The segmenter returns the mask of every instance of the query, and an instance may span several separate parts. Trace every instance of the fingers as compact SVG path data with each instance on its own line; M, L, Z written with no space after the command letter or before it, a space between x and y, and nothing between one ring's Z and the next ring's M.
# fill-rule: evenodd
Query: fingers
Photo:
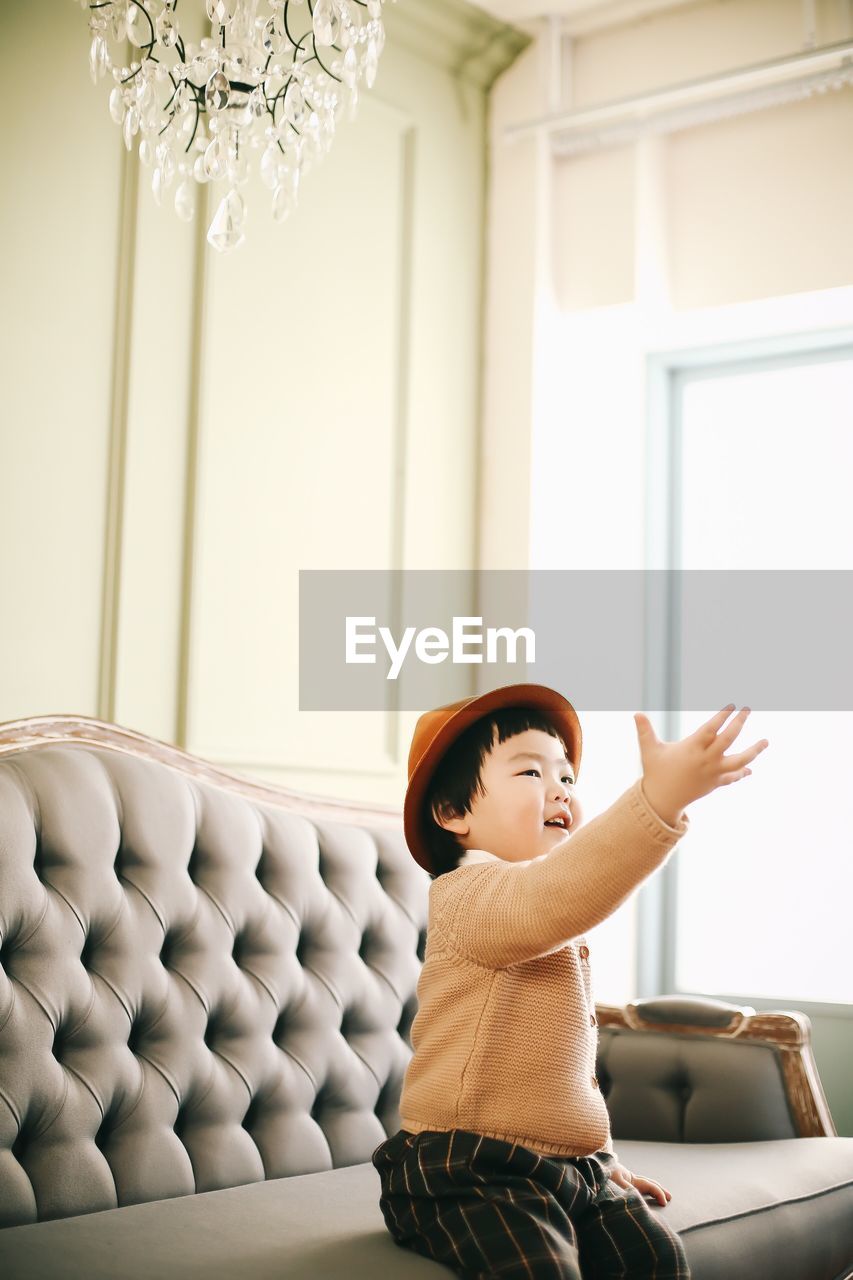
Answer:
M634 717L638 735L641 740L647 736L654 742L658 741L657 735L649 718L643 712L635 712Z
M735 755L729 756L723 755L723 760L734 772L723 781L729 782L734 781L741 777L750 775L751 771L743 768L769 745L769 740L763 739L749 748ZM745 722L752 710L748 707L744 707L725 730L717 735L716 744L722 752L731 744L741 731ZM719 714L715 719L719 720Z
M651 1195L662 1204L666 1204L671 1197L671 1193L660 1184L653 1180L644 1177L634 1176L633 1181L634 1189L643 1194Z
M723 750L731 744L741 731L746 719L751 712L751 708L747 707L743 707L725 729L717 735L717 742L722 750Z
M752 771L748 768L744 768L740 770L722 777L718 785L723 786L739 780L744 777L751 776Z
M732 769L740 769L751 761L762 751L769 745L768 740L764 739L738 754L729 756L723 756L722 762Z
M709 720L699 727L698 733L706 733L710 730L716 735L717 732L728 717L735 708L735 704L729 704L717 713Z

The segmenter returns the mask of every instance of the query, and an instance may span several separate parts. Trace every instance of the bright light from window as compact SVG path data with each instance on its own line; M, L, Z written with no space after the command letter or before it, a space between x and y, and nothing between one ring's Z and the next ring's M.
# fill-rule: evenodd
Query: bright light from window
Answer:
M676 984L681 990L796 1000L853 1003L853 974L848 945L853 879L853 712L792 712L755 709L728 755L767 737L771 746L756 759L752 776L717 790L692 806L693 828L678 857ZM696 376L685 383L682 398L681 569L853 569L853 359L835 359L721 376ZM719 707L682 717L678 737L692 731Z

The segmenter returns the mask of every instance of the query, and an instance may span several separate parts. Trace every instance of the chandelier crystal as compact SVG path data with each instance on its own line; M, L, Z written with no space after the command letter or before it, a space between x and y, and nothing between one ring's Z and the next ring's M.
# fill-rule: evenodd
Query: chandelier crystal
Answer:
M251 153L260 151L259 169L262 182L271 190L273 219L283 221L297 206L301 176L330 150L336 125L346 106L350 121L355 117L361 80L372 89L385 39L382 17L383 0L202 0L214 34L195 45L182 39L176 0L78 0L89 11L90 71L94 83L111 73L110 114L120 128L128 151L138 138L140 163L152 168L152 190L158 206L170 190L178 216L188 222L194 217L197 185L222 180L228 185L206 233L209 244L226 253L245 241L246 203L239 189L249 181ZM127 67L115 64L109 46L127 41L139 55Z

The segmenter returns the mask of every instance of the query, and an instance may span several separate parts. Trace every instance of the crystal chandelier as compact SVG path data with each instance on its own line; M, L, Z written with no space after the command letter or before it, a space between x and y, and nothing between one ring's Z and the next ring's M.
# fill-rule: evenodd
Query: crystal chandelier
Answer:
M152 188L157 204L174 184L174 209L185 222L194 218L197 185L222 179L228 188L217 208L206 238L221 253L238 247L245 239L246 204L239 189L249 180L250 152L260 150L260 176L272 193L272 215L282 222L297 205L301 175L329 151L337 122L346 106L351 120L355 115L361 78L371 89L385 39L381 0L202 0L216 38L204 37L199 46L183 42L175 0L79 0L90 12L90 70L94 84L109 71L114 81L108 105L130 151L138 134L140 162L153 167ZM128 67L113 64L108 43L127 40L140 54Z

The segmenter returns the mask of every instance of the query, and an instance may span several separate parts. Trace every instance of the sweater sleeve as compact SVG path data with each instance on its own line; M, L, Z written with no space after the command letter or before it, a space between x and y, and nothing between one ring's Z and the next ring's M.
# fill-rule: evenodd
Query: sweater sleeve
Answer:
M618 1154L614 1151L613 1145L612 1134L608 1134L607 1140L602 1150L608 1153L613 1157L614 1161L621 1163L619 1160Z
M455 893L448 886L437 904L439 926L458 954L484 967L502 968L546 954L601 923L662 863L689 826L689 817L683 812L675 828L664 822L647 801L639 778L605 811L593 819L548 856L521 866L502 861L461 868L443 879L454 882Z

